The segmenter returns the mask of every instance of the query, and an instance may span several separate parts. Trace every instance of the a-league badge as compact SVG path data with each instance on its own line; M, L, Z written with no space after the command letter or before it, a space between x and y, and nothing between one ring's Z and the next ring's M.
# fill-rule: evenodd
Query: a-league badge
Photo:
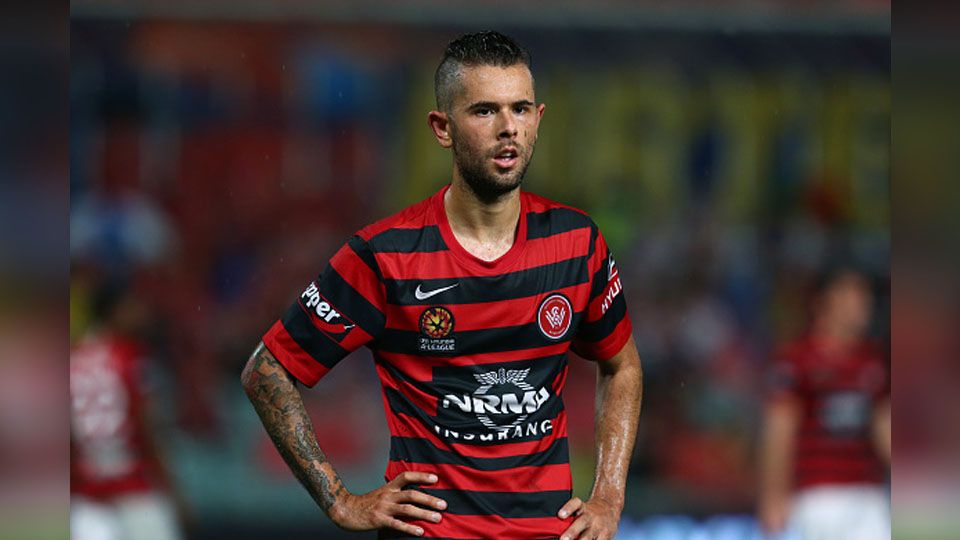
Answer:
M454 326L454 317L450 310L441 306L429 307L422 312L419 321L420 334L419 339L419 350L426 352L453 352L455 348L455 339L451 336Z
M559 340L566 334L570 327L573 315L571 303L565 295L558 293L554 293L545 298L541 303L537 313L537 318L540 331L547 337L553 340Z

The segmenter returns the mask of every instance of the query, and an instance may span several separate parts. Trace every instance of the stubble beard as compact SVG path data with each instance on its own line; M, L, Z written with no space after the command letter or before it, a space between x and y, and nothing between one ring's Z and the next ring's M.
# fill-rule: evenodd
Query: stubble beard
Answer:
M520 187L533 155L534 144L530 146L529 154L525 155L517 144L520 163L511 173L504 175L493 175L488 168L491 156L481 155L464 146L454 137L452 150L455 166L468 187L476 196L479 200L485 203L494 203Z

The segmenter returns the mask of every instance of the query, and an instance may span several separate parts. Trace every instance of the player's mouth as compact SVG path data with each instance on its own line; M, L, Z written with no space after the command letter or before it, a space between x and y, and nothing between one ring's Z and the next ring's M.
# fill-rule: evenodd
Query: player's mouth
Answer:
M501 169L509 169L515 166L519 159L519 154L516 148L512 146L502 148L499 152L495 154L493 159L497 167Z

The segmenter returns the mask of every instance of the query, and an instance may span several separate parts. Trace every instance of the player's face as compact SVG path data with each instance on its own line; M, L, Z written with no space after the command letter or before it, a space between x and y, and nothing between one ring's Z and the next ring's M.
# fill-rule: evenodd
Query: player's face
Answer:
M529 68L521 64L507 67L487 66L464 67L461 72L460 91L454 99L449 120L449 126L456 171L477 194L485 198L495 198L519 187L534 151L539 123L545 106L535 104L533 81Z
M832 319L845 328L850 333L859 334L866 330L872 316L873 300L869 285L865 278L854 272L849 272L838 276L828 290L826 297L826 305L832 313Z

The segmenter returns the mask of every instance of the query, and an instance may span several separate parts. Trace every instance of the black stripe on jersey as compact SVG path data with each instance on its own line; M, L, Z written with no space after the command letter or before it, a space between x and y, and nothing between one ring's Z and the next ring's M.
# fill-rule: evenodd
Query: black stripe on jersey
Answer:
M626 314L626 303L622 290L612 302L607 311L599 320L592 322L588 322L584 321L577 331L576 339L587 342L599 342L610 335Z
M287 310L281 318L282 323L289 334L297 344L315 360L329 369L334 367L349 352L313 326L309 316L298 302L294 302Z
M320 293L330 301L335 309L357 324L366 332L375 338L379 335L385 324L385 315L347 282L332 266L328 266L318 281Z
M360 237L355 235L348 240L349 246L356 254L374 273L382 282L383 277L379 267L369 245Z
M567 208L553 208L546 211L538 213L531 212L527 214L527 239L543 238L570 231L590 226L590 219L583 214Z
M608 266L609 252L608 252L596 271L592 277L590 297L590 301L592 301L603 293L609 281L609 270Z
M506 518L525 518L554 517L559 510L571 497L571 490L563 490L532 492L489 492L447 489L433 489L417 486L416 490L442 499L448 503L444 513L463 515L494 515Z
M402 280L384 279L388 302L399 305L435 305L439 302L445 305L465 304L497 301L521 298L580 284L588 281L587 257L582 256L495 276L484 276L436 279L406 279ZM416 298L415 291L419 285L423 290L431 290L445 287L457 282L459 285L437 296L420 300Z
M591 220L590 224L591 228L590 244L589 245L588 258L593 256L596 250L596 241L599 234L599 229L595 223Z
M549 366L546 370L550 375L552 379L543 381L543 385L552 385L554 376L567 367L567 352L557 354L537 357L529 359L504 362L455 366L438 366L434 368L434 374L445 374L454 372L478 374L502 367L506 369L521 369L532 365ZM436 393L429 381L420 381L409 377L394 365L378 356L374 360L396 379L411 385L426 393Z
M392 414L401 414L416 419L429 428L429 416L423 411L414 405L396 389L388 387L383 387L388 405Z
M443 352L420 351L420 332L415 331L385 328L373 348L390 352L426 356L448 356L510 351L529 349L553 344L559 341L568 341L574 338L574 332L569 331L559 340L548 339L540 330L537 322L523 325L465 331L454 331L449 337L455 339L455 350ZM570 328L577 328L583 317L583 311L573 314Z
M376 253L407 253L444 251L448 249L440 234L439 227L435 225L428 225L418 229L392 228L373 236L368 242L372 250Z
M548 448L540 452L531 454L504 457L486 458L463 456L449 451L441 450L425 439L405 437L391 437L391 444L389 456L391 460L411 463L434 464L450 464L488 471L497 471L526 466L540 466L552 464L569 464L568 447L568 442L566 437L555 439Z

